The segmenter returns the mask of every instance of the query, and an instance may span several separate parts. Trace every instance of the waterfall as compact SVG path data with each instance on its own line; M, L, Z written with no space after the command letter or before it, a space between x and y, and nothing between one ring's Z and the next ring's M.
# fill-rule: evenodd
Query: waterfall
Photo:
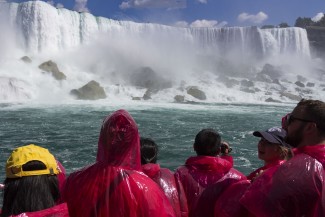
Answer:
M58 9L42 1L30 1L18 4L16 3L2 3L0 7L1 11L7 13L10 23L14 24L16 29L20 31L21 35L17 36L17 41L21 36L22 46L26 51L33 53L43 51L65 49L89 42L97 32L116 34L146 35L155 34L164 34L173 37L181 38L189 43L196 43L206 47L212 47L222 53L228 50L236 49L244 54L251 53L257 56L264 56L271 53L274 55L281 53L293 52L301 55L310 56L309 45L306 30L299 28L281 28L267 29L263 30L256 27L203 28L180 28L157 24L145 23L137 23L129 21L118 21L100 17L96 17L88 13L80 13L62 8ZM271 48L272 52L268 52Z
M81 87L92 80L97 81L106 91L108 101L144 99L144 95L152 94L151 101L173 102L175 96L186 101L200 101L186 91L197 88L206 94L206 102L237 102L284 101L306 97L321 97L323 87L320 82L325 78L322 65L311 58L308 37L305 29L293 27L285 28L261 29L256 27L188 28L175 27L159 24L114 20L102 17L96 17L89 13L80 13L63 8L56 8L42 1L31 1L20 3L0 3L0 27L3 31L0 37L0 102L25 100L48 101L59 103L66 100L73 100L70 91ZM66 76L66 80L55 80L51 73L44 72L37 66L51 59ZM294 83L298 80L304 82L310 81L310 86L303 89ZM19 59L26 55L32 58L32 63L25 63Z

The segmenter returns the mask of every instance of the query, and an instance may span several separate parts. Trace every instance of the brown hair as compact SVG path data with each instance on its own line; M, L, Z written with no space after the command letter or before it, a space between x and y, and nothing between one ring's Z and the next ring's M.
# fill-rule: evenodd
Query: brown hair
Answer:
M321 101L317 100L310 100L302 99L297 105L297 107L301 107L302 110L305 117L314 122L315 122L319 131L320 135L324 137L325 135L325 103Z

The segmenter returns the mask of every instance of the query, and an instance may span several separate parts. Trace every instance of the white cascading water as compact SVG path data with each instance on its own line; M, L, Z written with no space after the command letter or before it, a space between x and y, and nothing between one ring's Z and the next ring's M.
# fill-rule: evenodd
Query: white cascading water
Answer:
M97 80L104 88L108 98L103 101L132 101L132 97L142 97L147 88L135 86L133 80L135 74L144 67L149 67L158 75L157 79L163 79L171 83L170 87L161 89L151 95L151 101L173 102L176 95L184 96L186 101L200 101L187 93L186 89L191 86L195 86L206 93L206 102L235 102L260 103L271 97L276 101L291 101L292 99L282 95L283 91L297 96L322 99L321 79L320 64L311 58L309 44L306 31L300 28L286 28L262 29L255 27L203 28L178 28L164 25L126 21L118 21L63 9L57 9L41 0L21 3L0 3L1 21L0 26L4 31L0 38L0 102L25 101L49 101L57 103L74 100L69 93L71 89L79 88L92 80ZM254 80L267 62L283 72L279 77L282 85ZM57 81L49 73L42 73L38 65L49 60L56 62L60 70L67 76L66 80ZM297 75L314 85L314 89L296 90ZM246 79L254 81L253 86L248 87L242 86L241 81ZM19 59L26 55L32 59L32 63L25 63ZM225 84L225 77L236 83L230 87Z

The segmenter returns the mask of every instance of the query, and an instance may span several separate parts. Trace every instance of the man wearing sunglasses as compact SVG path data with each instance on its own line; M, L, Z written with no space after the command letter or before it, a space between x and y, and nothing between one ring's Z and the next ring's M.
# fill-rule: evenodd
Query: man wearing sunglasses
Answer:
M254 195L250 195L251 200L256 202L256 206L252 213L256 216L296 216L308 216L312 217L319 216L325 216L325 123L325 103L318 100L301 100L289 115L287 115L282 122L283 128L287 131L287 135L285 141L294 148L294 157L281 165L268 182L258 191Z

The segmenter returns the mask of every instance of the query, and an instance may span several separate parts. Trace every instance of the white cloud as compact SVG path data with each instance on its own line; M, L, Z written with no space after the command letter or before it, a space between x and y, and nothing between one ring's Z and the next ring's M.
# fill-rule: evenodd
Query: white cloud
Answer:
M79 12L89 12L89 10L86 5L87 4L87 0L75 0L74 10L75 10Z
M208 0L196 0L200 3L207 4Z
M165 8L169 9L186 8L186 0L126 0L128 1L124 1L118 6L122 9L137 8Z
M324 13L321 12L319 13L312 18L312 21L317 22L321 20L324 16Z
M219 27L223 27L227 25L229 23L225 21L223 21L221 22L216 26Z
M175 23L174 22L174 26L179 27L191 27L195 28L208 27L223 27L228 24L226 21L219 22L215 20L206 20L202 19L204 20L199 20L193 21L193 22L189 24L188 22L184 21L179 21Z
M119 6L119 8L124 10L132 7L130 2L122 2Z
M64 8L64 5L60 3L57 3L55 7L58 8ZM55 5L55 2L52 0L48 0L50 1L46 1L47 3L53 6Z
M53 6L54 6L54 1L53 0L51 1L47 1L47 3Z
M188 27L189 26L188 22L184 21L179 21L175 23L174 22L174 26L179 27Z
M218 21L214 20L208 20L202 19L204 20L197 20L191 23L190 26L191 27L219 27L225 26L228 23L224 21L220 23Z
M253 15L246 13L240 13L242 14L238 15L238 18L237 18L239 22L247 22L245 21L251 22L257 24L259 24L266 20L268 17L268 15L263 12L260 12L255 15Z
M64 5L60 3L57 3L56 6L56 8L64 8Z

